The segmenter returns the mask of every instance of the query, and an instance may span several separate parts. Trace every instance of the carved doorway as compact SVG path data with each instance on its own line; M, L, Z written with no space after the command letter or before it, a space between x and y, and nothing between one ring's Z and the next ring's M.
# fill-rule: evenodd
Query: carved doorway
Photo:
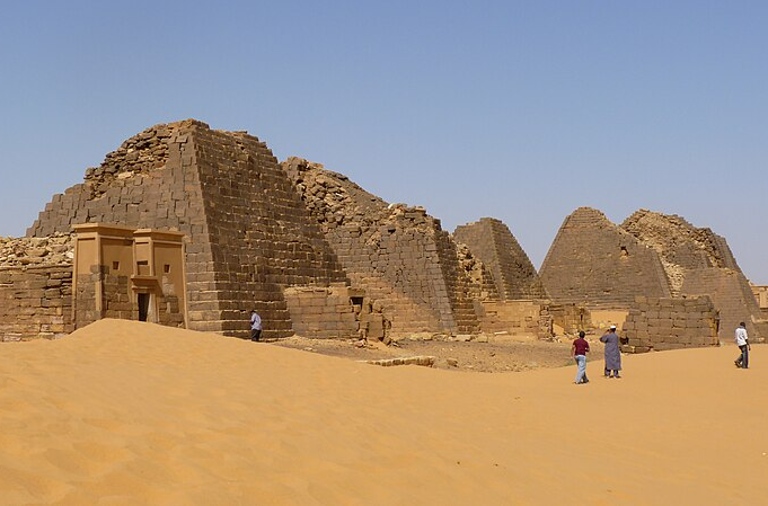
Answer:
M147 293L138 293L137 296L139 319L139 321L148 321L148 317L150 308L150 304L151 294Z

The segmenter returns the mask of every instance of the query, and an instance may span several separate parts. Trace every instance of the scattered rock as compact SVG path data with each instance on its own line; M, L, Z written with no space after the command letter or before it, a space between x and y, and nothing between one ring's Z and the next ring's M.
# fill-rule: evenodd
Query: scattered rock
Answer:
M412 357L402 357L387 359L368 360L362 361L365 363L387 367L403 365L417 365L429 367L433 367L435 363L435 357L431 356L416 356Z
M0 237L0 267L15 267L35 265L43 266L58 265L71 265L74 257L72 235L59 233L43 238L30 238L26 237L18 238L6 238Z

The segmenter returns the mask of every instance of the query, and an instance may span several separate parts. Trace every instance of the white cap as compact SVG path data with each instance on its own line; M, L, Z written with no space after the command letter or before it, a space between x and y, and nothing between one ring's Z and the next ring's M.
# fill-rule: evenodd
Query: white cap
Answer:
M610 324L610 329L615 330L617 328L616 325L612 324L611 326Z

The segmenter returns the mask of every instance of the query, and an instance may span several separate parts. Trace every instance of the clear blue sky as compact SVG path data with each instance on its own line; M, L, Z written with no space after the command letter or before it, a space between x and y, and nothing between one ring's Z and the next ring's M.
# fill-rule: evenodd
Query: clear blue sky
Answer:
M0 236L22 236L52 196L81 181L87 167L96 166L125 139L151 125L193 117L225 130L247 130L266 142L280 160L296 154L344 174L387 201L423 206L449 230L488 215L504 220L538 269L564 218L580 206L596 207L617 225L638 208L682 216L697 227L707 227L726 238L746 276L755 283L768 284L766 202L768 186L768 2L760 1L417 1L261 1L4 1L0 7L0 169L2 173Z

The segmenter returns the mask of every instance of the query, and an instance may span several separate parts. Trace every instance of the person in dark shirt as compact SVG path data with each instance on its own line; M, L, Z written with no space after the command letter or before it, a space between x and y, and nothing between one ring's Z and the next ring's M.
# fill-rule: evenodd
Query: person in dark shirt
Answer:
M585 339L585 333L581 330L579 333L579 337L573 341L571 353L575 360L577 365L577 372L575 380L576 385L577 384L589 383L586 372L586 355L590 349L589 344Z

